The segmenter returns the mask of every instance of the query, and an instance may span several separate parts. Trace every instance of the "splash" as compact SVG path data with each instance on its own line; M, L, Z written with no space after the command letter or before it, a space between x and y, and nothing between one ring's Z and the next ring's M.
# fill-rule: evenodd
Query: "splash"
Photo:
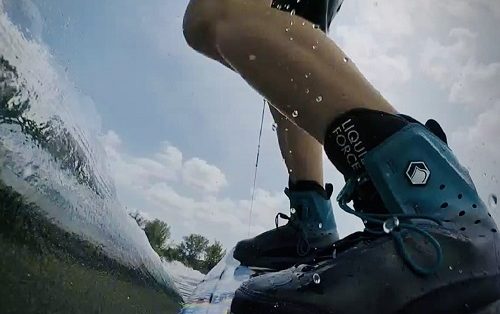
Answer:
M43 43L30 39L15 26L4 11L0 0L0 181L11 187L29 202L37 205L43 214L60 228L77 235L101 248L111 258L132 269L136 269L151 276L168 289L174 290L171 278L158 256L151 248L145 235L129 217L122 205L118 202L113 182L108 172L105 152L99 142L100 120L91 100L79 93Z

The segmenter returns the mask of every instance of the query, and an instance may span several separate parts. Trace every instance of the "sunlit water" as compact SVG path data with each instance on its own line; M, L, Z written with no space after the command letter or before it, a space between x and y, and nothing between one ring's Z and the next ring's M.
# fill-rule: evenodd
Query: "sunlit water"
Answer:
M58 298L51 294L42 298L53 298L62 312L77 311L109 312L105 303L116 304L115 311L137 313L137 305L148 299L141 312L155 312L163 307L163 313L175 312L180 302L179 294L187 296L202 276L177 265L164 263L151 248L144 233L128 215L117 199L114 186L107 169L106 156L99 142L99 118L90 102L79 93L43 44L30 38L13 24L4 10L0 1L0 197L0 210L3 226L0 230L1 269L6 272L0 280L0 292L3 310L10 312L46 312L51 309L50 300L37 300L37 296L53 289L62 295ZM28 302L15 291L32 293ZM71 296L79 300L77 304L71 304ZM176 271L172 279L170 270ZM135 301L132 296L134 292L137 296Z

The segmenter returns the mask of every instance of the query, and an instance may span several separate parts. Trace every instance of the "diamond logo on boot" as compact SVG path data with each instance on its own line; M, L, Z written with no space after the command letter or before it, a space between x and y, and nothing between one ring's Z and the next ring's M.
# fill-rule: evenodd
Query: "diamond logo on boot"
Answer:
M426 162L420 161L416 162L410 162L410 163L407 169L406 174L408 178L413 185L423 185L427 184L431 172L425 163Z

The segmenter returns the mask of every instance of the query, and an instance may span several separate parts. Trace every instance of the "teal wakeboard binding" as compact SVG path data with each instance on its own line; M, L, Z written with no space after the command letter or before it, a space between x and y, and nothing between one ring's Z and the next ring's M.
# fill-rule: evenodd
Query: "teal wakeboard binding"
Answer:
M281 213L277 214L275 220L276 228L261 234L251 239L241 241L237 244L233 256L244 265L256 268L263 268L273 270L279 270L287 268L297 263L305 263L312 262L316 253L329 247L338 239L338 235L332 209L330 198L333 188L329 183L325 189L313 182L300 182L296 184L290 183L290 187L284 190L290 201L290 216ZM282 226L278 226L279 218L285 219L289 222Z
M361 218L365 223L366 229L340 240L323 253L324 259L307 265L297 265L289 269L256 277L243 284L237 291L232 304L232 314L257 313L317 314L338 313L500 313L500 244L497 226L477 192L468 172L458 161L446 143L427 127L417 123L410 122L364 154L362 172L347 178L347 184L338 197L339 204L344 210ZM354 200L355 211L348 205ZM371 206L366 198L374 200ZM375 195L369 196L371 190Z

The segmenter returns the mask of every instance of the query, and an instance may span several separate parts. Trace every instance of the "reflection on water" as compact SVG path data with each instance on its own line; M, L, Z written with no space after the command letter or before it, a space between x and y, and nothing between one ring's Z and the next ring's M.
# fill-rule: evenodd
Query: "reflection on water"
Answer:
M85 101L61 72L48 51L42 44L26 38L9 19L0 3L0 311L6 313L176 313L181 299L165 265L151 248L145 235L129 217L116 198L114 187L107 172L106 158L97 139L99 118L92 110L92 105Z

